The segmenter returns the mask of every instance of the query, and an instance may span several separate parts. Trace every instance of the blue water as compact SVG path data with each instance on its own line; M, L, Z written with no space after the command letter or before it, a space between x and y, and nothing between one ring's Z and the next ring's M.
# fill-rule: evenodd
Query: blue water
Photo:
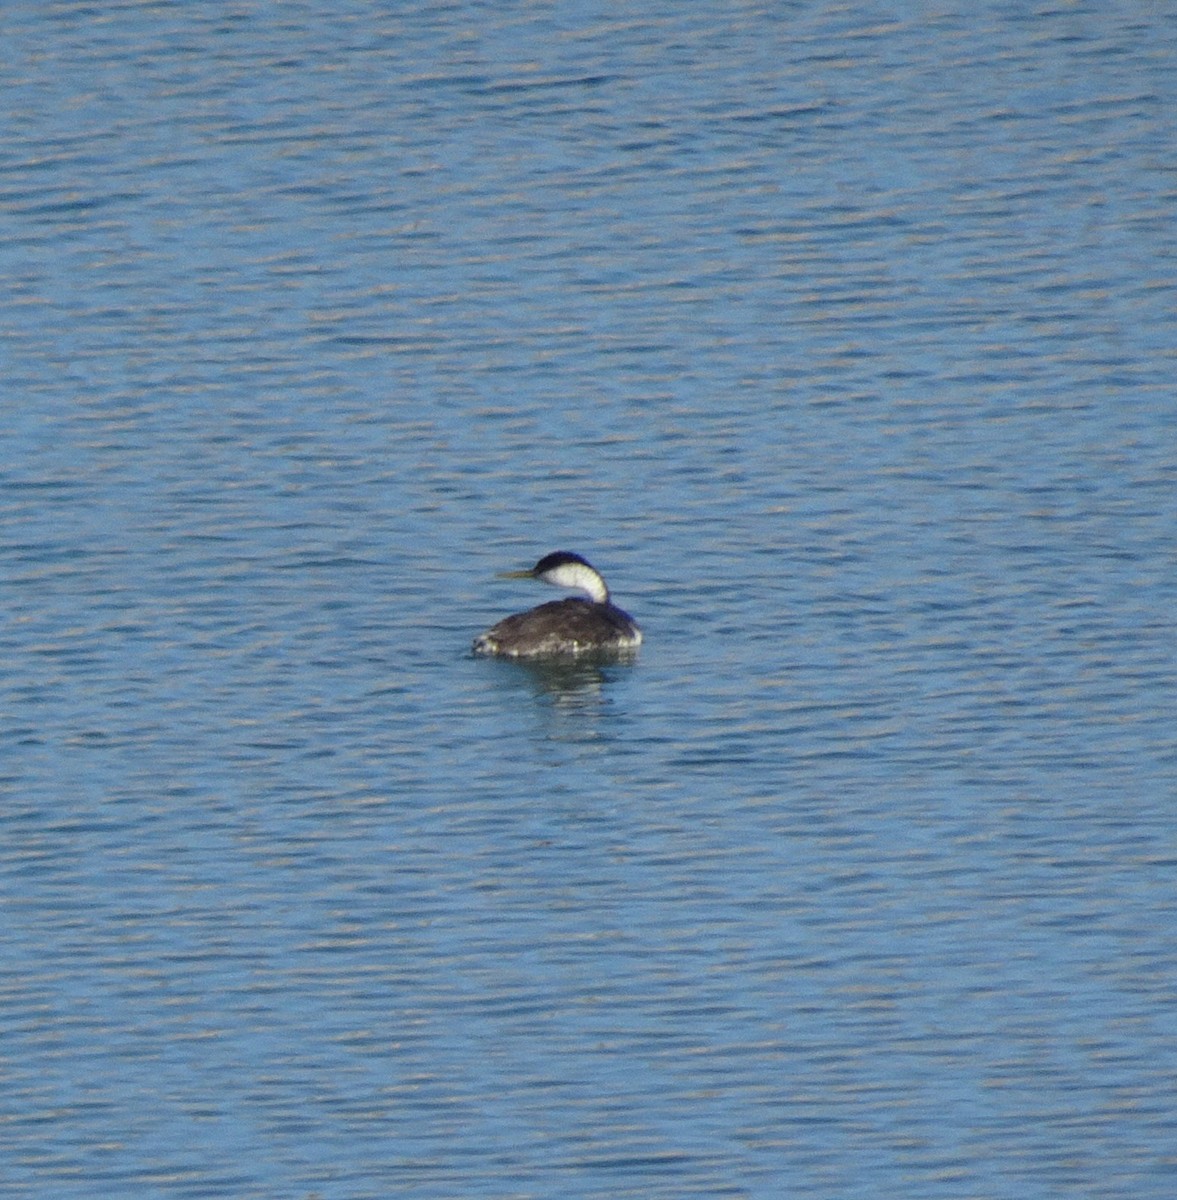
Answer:
M1177 28L1166 8L1113 3L952 11L811 4L646 7L64 4L6 5L0 155L0 360L4 382L0 498L0 1195L18 1197L691 1197L1170 1198L1177 1180L1177 551L1177 179L1173 166ZM473 659L469 640L492 621L552 594L493 577L556 548L588 555L646 631L638 662L558 671Z

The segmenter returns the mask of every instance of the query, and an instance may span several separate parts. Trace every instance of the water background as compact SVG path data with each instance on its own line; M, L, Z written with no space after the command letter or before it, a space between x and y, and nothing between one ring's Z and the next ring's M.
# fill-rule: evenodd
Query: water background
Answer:
M1177 1185L1177 352L1177 15L1170 5L435 5L63 3L4 6L0 151L0 1196L273 1198L640 1197L1171 1198ZM553 672L472 659L469 640L492 620L552 595L492 576L557 548L588 555L647 633L637 665Z

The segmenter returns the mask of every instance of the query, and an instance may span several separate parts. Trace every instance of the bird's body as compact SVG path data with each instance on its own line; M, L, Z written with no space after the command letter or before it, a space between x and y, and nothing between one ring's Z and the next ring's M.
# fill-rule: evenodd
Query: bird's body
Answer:
M508 573L508 577L536 578L551 584L585 592L588 598L575 597L546 603L525 612L506 617L474 640L473 651L478 654L518 658L569 656L589 654L619 654L634 650L642 641L641 630L630 616L612 603L603 578L592 566L579 556L564 551L546 555L530 570Z

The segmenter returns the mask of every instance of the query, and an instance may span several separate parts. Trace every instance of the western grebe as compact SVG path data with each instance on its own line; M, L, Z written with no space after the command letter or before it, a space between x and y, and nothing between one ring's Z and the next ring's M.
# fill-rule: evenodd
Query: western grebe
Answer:
M643 641L640 628L629 615L611 603L604 579L586 560L575 554L560 551L548 554L528 570L506 572L500 578L535 578L552 585L583 591L588 599L576 597L545 603L525 612L506 617L474 640L473 649L476 654L495 655L515 658L578 655L589 653L614 654L635 649Z

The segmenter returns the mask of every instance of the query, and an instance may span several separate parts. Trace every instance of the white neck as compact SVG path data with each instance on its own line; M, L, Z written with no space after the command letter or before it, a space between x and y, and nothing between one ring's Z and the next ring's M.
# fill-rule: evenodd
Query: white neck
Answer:
M604 603L608 601L609 593L603 578L594 568L585 564L572 562L563 564L545 573L544 581L556 586L585 592L595 603Z

